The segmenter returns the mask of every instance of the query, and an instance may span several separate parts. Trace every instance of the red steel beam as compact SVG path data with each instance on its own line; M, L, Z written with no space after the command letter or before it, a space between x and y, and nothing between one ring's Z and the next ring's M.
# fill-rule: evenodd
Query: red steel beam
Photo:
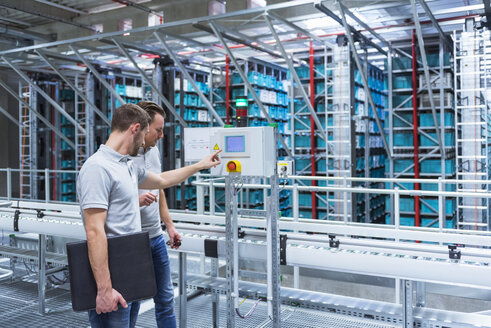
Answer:
M414 29L412 31L412 85L413 107L412 115L413 117L413 134L414 156L414 178L419 180L419 155L418 132L418 121L417 104L418 106L417 97L417 65L416 42L416 33ZM420 215L420 203L419 196L415 196L415 226L421 226ZM415 190L420 190L420 184L415 182L414 187Z
M226 124L229 125L230 123L230 92L229 73L230 59L228 55L226 55L226 67L225 65L226 71Z
M314 50L313 43L311 40L310 44L309 57L310 79L310 99L312 107L315 108L315 95L314 72ZM314 176L316 175L315 159L316 148L315 137L315 124L314 120L313 115L310 115L311 137L311 148L310 152L311 156L311 175ZM315 191L311 191L312 207L312 219L316 219L316 212L317 208L316 203L316 195ZM312 186L316 186L316 181L312 179L311 184Z

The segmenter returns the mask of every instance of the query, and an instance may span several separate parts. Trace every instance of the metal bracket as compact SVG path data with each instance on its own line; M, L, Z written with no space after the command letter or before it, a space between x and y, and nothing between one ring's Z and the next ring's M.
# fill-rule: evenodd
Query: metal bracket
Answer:
M287 235L285 234L280 234L280 265L285 265L287 264L286 257L287 239Z
M244 238L246 233L244 232L246 231L241 230L240 226L239 228L238 226L238 238L242 239Z
M331 235L330 233L329 237L330 241L329 239L329 247L334 248L339 248L340 242L339 240L336 240L336 235Z
M457 245L448 245L449 253L449 257L450 259L459 260L461 259L461 251L459 250L457 250Z
M207 257L218 258L218 251L217 247L218 243L218 240L214 239L205 239L204 242L204 246L205 256Z
M19 217L20 213L20 210L16 210L14 213L14 231L17 232L19 231L18 224Z

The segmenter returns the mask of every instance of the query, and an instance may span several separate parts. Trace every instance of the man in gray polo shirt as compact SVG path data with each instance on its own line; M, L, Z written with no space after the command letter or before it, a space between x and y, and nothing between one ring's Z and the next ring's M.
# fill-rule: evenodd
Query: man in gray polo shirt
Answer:
M128 304L119 292L112 288L107 256L107 236L119 235L141 231L141 223L138 199L138 187L145 189L160 189L167 188L180 183L198 171L212 167L220 164L218 152L206 157L198 163L179 169L158 174L147 172L145 168L136 168L128 155L137 156L138 149L144 145L144 137L147 132L150 119L149 115L139 107L133 104L125 104L114 110L111 127L111 133L105 145L101 145L98 151L88 159L81 169L77 182L77 193L81 208L82 216L87 236L89 258L97 287L96 309L89 311L89 319L92 327L135 327L140 303L136 302Z

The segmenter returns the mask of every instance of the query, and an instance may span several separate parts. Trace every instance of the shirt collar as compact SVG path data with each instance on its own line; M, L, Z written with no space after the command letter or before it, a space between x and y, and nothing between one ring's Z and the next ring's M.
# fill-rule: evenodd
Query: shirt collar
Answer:
M99 151L103 152L104 154L108 156L115 161L120 162L126 162L130 159L129 155L123 155L116 151L110 147L103 144L102 144L99 149Z
M138 155L143 155L149 152L153 147L149 147L145 150L147 151L145 151L144 147L140 147L138 153Z

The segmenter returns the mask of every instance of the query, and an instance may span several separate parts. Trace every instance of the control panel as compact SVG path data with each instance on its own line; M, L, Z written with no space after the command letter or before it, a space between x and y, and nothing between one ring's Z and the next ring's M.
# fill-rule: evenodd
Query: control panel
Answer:
M227 175L231 172L239 172L244 176L273 176L276 163L276 145L273 127L241 127L239 128L187 128L184 130L185 148L185 161L198 161L208 154L218 150L222 150L220 156L222 164L216 167L211 169L211 174L223 176Z

